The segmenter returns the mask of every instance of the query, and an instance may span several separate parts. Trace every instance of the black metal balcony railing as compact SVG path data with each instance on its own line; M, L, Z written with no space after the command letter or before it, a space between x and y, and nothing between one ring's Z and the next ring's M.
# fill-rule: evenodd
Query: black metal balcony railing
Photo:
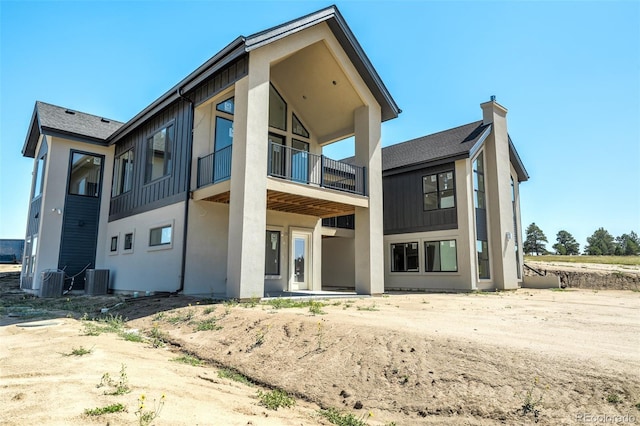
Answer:
M300 183L311 184L327 188L364 195L365 191L364 178L365 168L334 160L325 157L275 143L269 143L268 175Z
M330 159L321 155L317 155L304 151L278 144L269 143L268 175L300 183L315 185L326 188L363 195L366 193L365 182L365 168ZM198 158L197 183L198 188L230 179L231 172L232 145L205 156Z
M232 146L230 145L222 149L203 157L198 158L198 173L197 186L198 188L212 183L216 183L230 179L231 171Z
M322 219L322 226L326 227L348 229L355 229L355 214L347 215L327 218Z

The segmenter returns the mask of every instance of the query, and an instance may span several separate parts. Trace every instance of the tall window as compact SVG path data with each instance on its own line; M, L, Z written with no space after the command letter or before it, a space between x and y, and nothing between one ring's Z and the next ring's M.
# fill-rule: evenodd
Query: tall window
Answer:
M127 192L132 189L134 160L134 150L129 150L116 158L114 165L112 196L116 196Z
M419 267L418 242L411 242L409 243L401 243L391 244L391 272L415 272L419 271Z
M430 241L424 243L425 249L425 272L457 272L457 261L456 240L447 240L445 241Z
M269 126L278 129L282 130L286 130L287 107L285 101L273 86L274 85L270 85L269 102Z
M38 236L34 235L32 239L31 250L30 270L29 273L31 276L35 272L35 268L37 253Z
M423 177L424 211L451 208L455 207L455 186L454 171L447 171L429 175Z
M280 231L266 230L265 255L265 275L270 276L276 276L280 275L280 251L281 235Z
M171 151L172 147L174 127L172 124L158 131L152 136L147 139L147 146L145 174L145 183L147 183L165 176L169 175L171 171L172 161Z
M473 162L474 203L475 207L476 227L476 249L477 255L478 277L481 279L490 279L489 247L488 243L487 220L484 169L484 163L483 152L481 152Z
M69 194L93 197L98 197L100 192L100 184L102 165L102 157L92 155L73 151L72 156L71 167L69 179L69 186L68 190Z
M44 172L46 161L46 153L38 161L36 167L37 167L35 180L34 183L34 191L33 198L35 198L42 194L43 185L44 181Z

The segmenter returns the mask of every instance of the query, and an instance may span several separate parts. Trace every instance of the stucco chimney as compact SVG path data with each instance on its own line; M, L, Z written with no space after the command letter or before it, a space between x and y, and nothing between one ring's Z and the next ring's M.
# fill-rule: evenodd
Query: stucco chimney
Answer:
M495 95L491 95L490 101L483 103L480 105L483 111L483 124L489 124L495 122L496 114L503 118L505 118L508 110L496 102L496 98Z

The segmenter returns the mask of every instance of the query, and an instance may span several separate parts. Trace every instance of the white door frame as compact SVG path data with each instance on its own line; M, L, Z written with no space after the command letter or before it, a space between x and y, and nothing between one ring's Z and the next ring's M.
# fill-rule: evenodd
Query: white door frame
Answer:
M313 274L313 229L305 228L299 228L291 227L289 231L290 236L289 247L289 275L288 286L290 291L313 289L313 284L312 280ZM304 275L304 282L297 282L295 279L295 238L303 238L305 242Z

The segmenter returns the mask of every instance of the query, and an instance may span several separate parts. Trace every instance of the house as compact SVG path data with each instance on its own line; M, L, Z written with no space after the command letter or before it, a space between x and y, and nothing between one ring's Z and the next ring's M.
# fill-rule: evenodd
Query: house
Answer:
M506 110L492 98L489 102L481 104L482 120L387 147L382 148L384 209L384 266L385 290L458 291L515 289L521 285L523 274L523 258L520 214L519 183L528 180L528 174L507 131ZM340 229L333 235L327 234L326 246L332 257L332 267L323 271L328 281L347 284L354 272L352 267L353 251L349 229ZM357 218L346 216L324 222L327 227L343 228L357 228Z
M146 291L181 292L244 299L285 291L323 289L322 273L332 259L324 253L322 218L354 214L356 224L351 236L352 286L359 294L376 294L384 292L382 198L381 123L397 117L401 112L337 9L333 6L256 34L236 39L126 123L71 110L37 101L22 153L34 160L33 182L26 235L21 288L40 295L53 276L63 276L65 289L83 290L86 271L109 270L109 288L119 292ZM349 163L332 160L321 154L324 146L354 136L355 156Z

